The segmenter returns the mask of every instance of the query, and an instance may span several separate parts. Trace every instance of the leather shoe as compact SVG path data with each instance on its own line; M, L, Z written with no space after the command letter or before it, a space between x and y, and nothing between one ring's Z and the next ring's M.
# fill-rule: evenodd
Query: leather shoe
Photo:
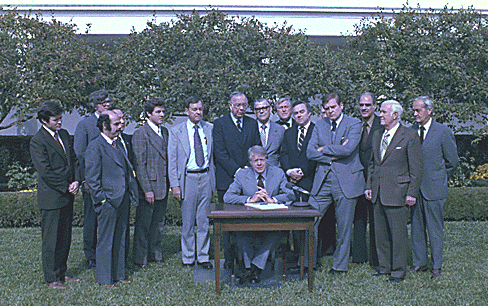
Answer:
M149 270L149 266L147 265L135 263L133 264L139 269L145 270Z
M237 283L241 284L241 285L245 283L250 277L250 270L249 272L246 268L245 271L246 272L238 272L237 276L236 274L236 279Z
M52 283L47 283L45 284L54 289L67 289L68 287L62 283L60 282L50 282Z
M423 272L427 271L427 267L425 266L415 266L409 270L407 271L410 272L416 273L419 272Z
M441 277L441 269L433 269L431 275L431 279L436 279L440 277Z
M373 277L390 276L389 275L391 274L389 273L383 273L379 272L373 275Z
M65 282L70 283L77 283L81 282L81 280L76 278L73 278L69 276L65 276Z
M169 263L162 260L154 260L150 262L154 262L154 263L166 266L170 264Z
M251 272L250 283L255 284L259 283L260 281L260 275L262 270L257 267L253 265L252 268Z
M224 269L231 269L232 267L232 263L230 261L226 260L224 262Z
M190 268L194 266L195 265L194 261L193 263L184 263L182 264L183 268L187 269L185 268Z
M404 278L394 277L390 277L387 281L390 283L395 283L404 281Z
M95 269L96 267L96 261L94 260L87 260L87 263L88 269Z
M348 271L343 271L332 269L329 270L329 275L337 275L346 273Z
M198 265L202 267L204 269L209 269L207 270L213 269L213 267L212 263L208 262L204 262L202 263L198 262Z
M132 283L132 280L126 279L122 279L124 280L119 280L117 281L124 284L128 284Z
M105 284L104 286L105 288L114 289L118 289L119 287L113 284Z
M292 274L296 274L300 273L300 266L296 266L288 268L288 271Z

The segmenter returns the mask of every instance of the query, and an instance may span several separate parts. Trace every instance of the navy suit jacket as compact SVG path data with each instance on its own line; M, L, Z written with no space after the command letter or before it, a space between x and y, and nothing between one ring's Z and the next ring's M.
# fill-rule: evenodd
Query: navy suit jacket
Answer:
M316 162L307 158L306 153L307 147L313 131L315 124L311 122L308 129L302 144L302 150L299 151L297 146L298 142L298 125L295 125L285 131L280 158L280 162L283 170L286 171L293 168L300 168L304 174L301 180L296 183L296 185L310 192L312 186L315 172Z
M77 125L75 130L74 139L74 150L76 154L79 161L80 169L80 177L82 181L85 181L85 154L88 144L95 139L99 137L100 131L97 126L97 122L98 118L94 113L92 115L80 121ZM85 187L81 186L82 190Z
M448 190L447 183L448 179L453 173L458 164L459 159L457 152L457 148L453 132L447 127L437 122L432 119L431 125L426 135L422 144L423 160L423 174L420 189L422 194L426 199L431 201L438 200L447 199L448 195ZM418 132L419 125L416 123L411 128Z
M65 154L62 148L43 126L32 138L30 142L30 153L35 168L38 173L39 180L37 194L39 209L58 209L64 207L74 200L74 196L68 192L69 184L75 181L79 181L79 169L77 160L73 150L69 142L69 136L67 131L63 129L59 130L59 136L67 153Z
M248 162L248 157L247 152L249 148L255 145L261 145L261 141L257 125L257 121L247 116L243 116L242 130L240 133L232 120L231 115L227 114L215 120L214 124L213 135L214 159L216 167L216 182L218 190L226 190L233 181L234 175L238 169L244 167Z
M363 164L365 177L367 180L367 173L369 162L371 156L372 150L372 143L373 135L376 130L380 130L380 133L383 133L384 129L380 122L380 118L378 116L374 115L374 119L372 125L365 143L365 145L362 145L362 138L359 147L359 155L362 166Z

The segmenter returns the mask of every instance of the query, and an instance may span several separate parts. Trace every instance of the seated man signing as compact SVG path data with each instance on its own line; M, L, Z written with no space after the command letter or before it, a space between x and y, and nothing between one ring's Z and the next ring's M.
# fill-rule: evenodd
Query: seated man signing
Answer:
M252 168L246 168L238 171L233 182L229 187L224 196L224 202L234 204L254 203L258 202L273 203L292 201L294 197L293 191L285 187L287 181L284 173L280 168L272 166L267 167L267 154L265 149L260 146L253 146L248 151L248 157ZM236 232L236 239L243 259L246 270L238 275L241 285L249 277L251 283L259 283L261 272L265 267L268 256L274 249L279 239L280 232L254 231L256 232ZM253 247L257 244L256 249Z

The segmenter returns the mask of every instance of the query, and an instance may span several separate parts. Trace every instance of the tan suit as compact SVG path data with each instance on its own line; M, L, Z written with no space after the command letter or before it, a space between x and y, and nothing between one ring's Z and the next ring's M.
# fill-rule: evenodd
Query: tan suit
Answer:
M382 159L380 149L383 133L379 129L373 136L373 149L368 170L368 179L366 185L366 190L372 190L372 201L374 205L375 231L380 273L390 273L393 278L404 278L406 271L408 244L407 231L408 209L404 202L407 195L418 199L420 183L422 176L422 150L419 137L416 132L400 124L395 134L391 140Z

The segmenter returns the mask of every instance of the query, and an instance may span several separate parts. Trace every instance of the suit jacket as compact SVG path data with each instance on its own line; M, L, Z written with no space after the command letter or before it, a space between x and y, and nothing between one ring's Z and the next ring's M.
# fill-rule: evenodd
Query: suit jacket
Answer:
M134 205L138 206L138 194L137 183L133 173L133 169L126 154L120 150L117 150L113 147L100 135L98 138L89 143L86 152L86 182L90 189L90 194L94 205L105 201L116 208L120 206L127 191L128 192L130 200Z
M448 193L447 180L453 173L458 164L459 159L457 152L457 148L453 132L447 127L437 122L432 119L431 125L426 135L422 144L423 160L423 175L420 187L423 196L428 200L436 200L447 199ZM416 122L412 127L416 133L418 130L419 126Z
M382 132L378 129L373 136L373 148L368 170L368 179L366 185L366 190L372 190L372 201L374 204L378 197L383 205L388 206L405 206L405 196L418 198L420 185L422 177L422 159L420 139L417 133L411 129L400 125L387 148L383 159L381 159L380 146L382 139Z
M181 189L183 199L186 195L186 167L189 160L191 151L190 140L188 134L187 123L186 121L171 128L169 133L168 156L169 161L168 168L168 174L170 183L170 187L174 187L179 186ZM202 120L200 123L202 125L206 140L201 143L207 146L207 152L209 159L209 173L211 180L212 191L215 191L215 168L213 160L213 148L212 133L213 125Z
M215 120L213 132L213 145L216 168L216 181L218 190L226 190L233 181L234 173L240 168L244 167L248 162L247 150L254 145L261 145L261 142L256 120L246 116L243 117L242 130L240 133L232 120L231 115L227 114Z
M302 150L298 151L298 125L293 126L285 131L282 146L280 157L281 168L286 172L288 170L294 168L300 168L304 174L302 178L296 185L299 186L308 191L312 190L312 186L315 172L316 162L307 158L306 154L306 150L313 131L315 126L314 122L311 122L308 129L302 144Z
M237 204L243 204L247 202L248 198L253 196L258 190L256 176L254 170L249 167L239 171L236 176L233 182L229 187L224 196L224 200L226 203ZM295 195L292 190L285 187L287 180L284 173L280 168L272 166L267 166L266 171L266 175L265 188L270 196L276 198L277 201L282 203L295 200Z
M85 154L88 144L92 141L100 136L100 131L97 126L97 122L98 118L94 113L92 115L80 121L77 125L75 130L74 139L74 150L76 154L79 161L80 169L80 176L82 181L85 181ZM83 186L80 187L84 188Z
M361 121L355 118L344 115L335 133L334 142L331 141L331 122L329 118L322 119L317 122L307 148L307 157L317 162L316 171L311 193L316 195L320 188L329 171L334 171L338 178L341 189L346 198L354 198L363 194L365 182L363 172L363 167L359 159L359 150L358 146L360 141L361 127ZM325 146L322 152L317 151L317 147ZM332 158L337 159L332 162ZM347 141L346 145L342 145Z
M39 178L37 196L39 209L58 209L68 205L70 201L73 201L74 196L68 192L68 187L72 182L80 180L79 169L79 165L75 154L71 146L68 132L63 129L59 130L59 136L66 151L66 155L63 149L49 133L44 127L41 127L35 135L30 139L30 154Z
M281 150L282 143L284 135L285 129L284 127L274 122L270 121L270 130L269 130L266 144L265 148L267 152L268 156L267 161L268 165L279 167L280 165L279 159Z
M162 200L167 196L168 186L167 181L168 141L168 131L165 127L161 126L162 138L151 128L147 122L144 125L135 131L132 137L132 144L136 159L136 174L137 180L142 191L139 196L144 199L145 193L152 191L156 200Z
M293 127L294 127L298 126L297 122L292 118L292 123L291 127L288 127L287 128L283 125L279 123L281 123L281 119L279 119L276 121L274 122L276 123L284 128L285 128L285 130L290 128Z
M365 177L367 180L367 173L369 162L371 156L372 150L372 143L373 135L376 130L381 130L382 134L385 128L381 125L379 117L373 114L374 118L372 125L365 143L363 145L362 143L362 139L359 146L359 155L362 166L363 164Z
M122 133L120 134L125 144L128 156L129 161L130 161L133 168L135 169L136 164L135 156L132 145L132 136L129 135L125 133Z

